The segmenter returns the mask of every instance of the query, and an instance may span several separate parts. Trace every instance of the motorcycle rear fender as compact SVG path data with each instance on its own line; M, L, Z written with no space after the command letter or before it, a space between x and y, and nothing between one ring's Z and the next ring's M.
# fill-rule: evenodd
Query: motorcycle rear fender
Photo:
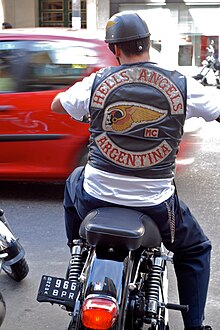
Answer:
M129 252L123 251L108 251L104 248L99 247L94 250L89 263L90 267L88 271L88 278L86 283L85 296L86 297L91 294L96 294L101 295L110 296L116 299L120 306L123 285L125 278L125 269L124 271L125 263L125 259Z

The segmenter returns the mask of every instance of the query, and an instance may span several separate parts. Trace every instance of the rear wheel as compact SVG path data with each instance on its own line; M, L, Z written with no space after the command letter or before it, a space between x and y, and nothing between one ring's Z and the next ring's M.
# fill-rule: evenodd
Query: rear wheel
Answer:
M15 263L9 266L10 265L5 265L3 261L2 268L7 274L9 276L14 279L14 280L18 282L24 279L27 275L29 271L29 267L27 263L25 258L22 258L22 259Z

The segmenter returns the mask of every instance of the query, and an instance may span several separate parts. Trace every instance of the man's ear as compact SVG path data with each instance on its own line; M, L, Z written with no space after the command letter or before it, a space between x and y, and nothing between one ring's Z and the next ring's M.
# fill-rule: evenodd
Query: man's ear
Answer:
M115 56L117 60L119 65L121 65L121 61L120 58L121 54L121 50L117 45L113 46L115 47Z
M115 55L117 58L120 57L121 53L121 51L117 44L115 44Z

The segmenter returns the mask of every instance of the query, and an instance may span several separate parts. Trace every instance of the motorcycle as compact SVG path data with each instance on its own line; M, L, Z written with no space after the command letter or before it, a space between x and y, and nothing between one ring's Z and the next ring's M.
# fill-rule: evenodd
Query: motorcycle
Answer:
M168 303L168 280L167 263L173 261L172 256L167 253L161 241L159 229L150 217L137 211L123 207L105 207L92 210L82 222L80 229L80 239L73 241L72 255L67 273L66 278L43 275L40 284L37 296L37 302L48 302L52 304L57 304L68 311L71 317L68 330L102 329L121 330L169 330L169 319L168 310L188 311L188 306ZM83 169L79 168L75 170L75 177L79 176Z
M207 86L214 85L210 83L209 82L209 76L211 72L214 76L215 81L214 86L216 86L216 88L220 89L220 64L219 60L214 58L214 56L207 56L205 60L202 63L203 66L202 67L200 71L197 75L193 76L193 78L200 82L202 85Z
M11 228L2 209L0 209L0 271L2 270L9 276L18 282L25 278L29 271L29 267L26 260L24 256L25 252L21 245L15 237ZM1 293L0 294L0 327L3 322L6 312L6 307L5 302Z

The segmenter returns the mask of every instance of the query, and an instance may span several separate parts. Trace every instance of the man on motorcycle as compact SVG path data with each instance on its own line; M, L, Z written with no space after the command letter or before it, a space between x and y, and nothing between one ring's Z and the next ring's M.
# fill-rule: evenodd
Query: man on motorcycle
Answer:
M91 134L88 161L78 182L73 185L71 176L67 179L64 200L65 216L68 245L72 246L73 239L79 237L78 230L82 219L93 208L118 205L129 207L149 215L159 227L165 247L174 253L174 263L179 292L180 304L189 305L189 312L182 312L185 329L211 329L211 327L202 325L209 281L211 244L186 205L178 199L174 183L175 160L183 132L183 126L186 118L201 117L207 121L220 120L220 103L209 97L203 87L193 79L189 79L176 71L170 71L151 62L149 57L150 33L146 24L137 13L123 12L113 16L108 22L106 28L106 41L118 60L119 66L106 68L85 78L71 87L66 91L57 95L52 103L52 110L57 113L67 113L74 118L79 120L85 115L90 115L90 130Z

